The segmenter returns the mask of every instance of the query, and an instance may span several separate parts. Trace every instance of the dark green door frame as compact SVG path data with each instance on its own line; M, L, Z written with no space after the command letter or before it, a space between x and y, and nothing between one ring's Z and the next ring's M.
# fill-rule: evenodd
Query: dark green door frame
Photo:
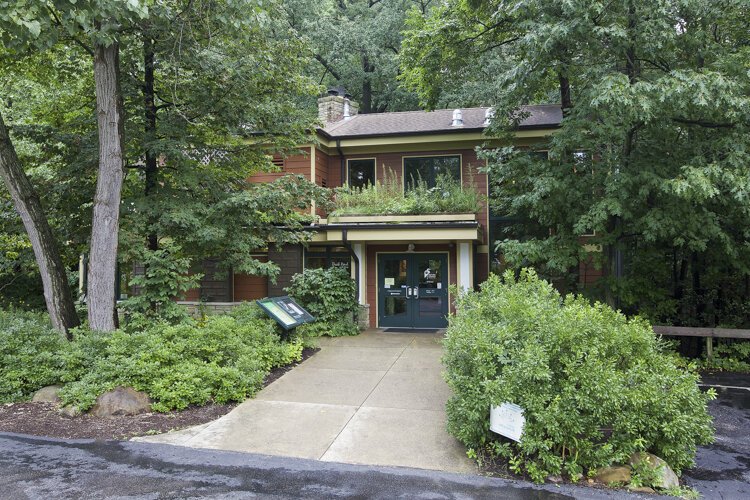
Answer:
M378 316L379 327L420 328L443 328L447 326L448 303L448 253L380 253L377 258L378 274L377 284Z

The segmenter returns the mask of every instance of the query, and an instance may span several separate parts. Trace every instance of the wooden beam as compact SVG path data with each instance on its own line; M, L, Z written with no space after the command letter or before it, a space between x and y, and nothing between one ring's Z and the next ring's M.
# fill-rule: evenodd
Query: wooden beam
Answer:
M750 339L750 329L707 328L691 327L659 326L652 326L655 333L666 336L685 336L696 337L719 338Z

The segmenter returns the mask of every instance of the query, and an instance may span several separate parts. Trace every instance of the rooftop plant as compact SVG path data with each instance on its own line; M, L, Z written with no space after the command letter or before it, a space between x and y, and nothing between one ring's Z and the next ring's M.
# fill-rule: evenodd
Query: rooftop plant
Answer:
M393 171L388 171L384 179L362 188L352 188L346 187L337 189L335 195L335 209L330 215L412 215L450 213L474 213L479 211L481 207L482 197L472 185L466 186L446 175L439 176L434 187L430 187L423 179L418 179L413 183L414 187L407 190Z

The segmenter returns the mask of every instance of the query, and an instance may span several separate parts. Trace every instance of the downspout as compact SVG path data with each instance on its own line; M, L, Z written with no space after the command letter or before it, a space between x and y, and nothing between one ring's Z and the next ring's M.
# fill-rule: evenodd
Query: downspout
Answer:
M340 183L342 187L345 185L345 158L343 152L341 148L341 139L336 139L336 149L338 153L340 160L340 178L341 182Z
M342 242L345 248L349 251L350 255L354 260L355 266L355 284L356 288L355 295L355 299L359 305L360 293L360 279L359 275L360 263L359 259L353 248L347 239L348 235L348 229L342 229Z

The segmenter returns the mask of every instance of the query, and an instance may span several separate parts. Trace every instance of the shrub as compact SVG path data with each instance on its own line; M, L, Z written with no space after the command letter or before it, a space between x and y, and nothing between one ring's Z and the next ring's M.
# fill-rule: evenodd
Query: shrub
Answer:
M447 405L448 430L470 449L470 453L504 457L516 473L528 473L534 481L541 481L549 474L568 474L574 481L593 468L626 462L635 451L649 451L663 458L678 472L693 463L696 445L712 441L712 423L705 406L714 393L701 393L697 386L698 376L693 370L681 370L646 321L638 318L630 319L602 304L592 305L581 297L561 297L551 285L539 279L532 270L523 270L517 282L511 273L506 273L503 281L494 276L481 286L481 291L466 293L458 298L456 315L451 318L445 342L446 379L454 393ZM503 402L516 403L524 409L526 422L521 443L511 442L489 431L489 407Z
M430 187L421 179L415 180L413 189L405 190L400 179L391 171L383 180L359 189L341 188L336 190L335 201L336 208L331 215L413 215L443 213L474 213L480 211L482 198L475 188L464 185L446 175L439 176L434 187Z
M214 402L240 401L255 394L262 386L263 379L271 369L301 359L302 345L300 341L281 342L274 323L267 319L239 319L227 315L208 317L202 327L190 320L177 325L158 323L143 331L130 333L119 331L110 333L80 332L67 361L72 381L60 392L63 403L76 405L83 410L90 408L98 395L117 386L129 386L147 393L154 401L152 408L156 411L166 411Z
M0 403L16 401L28 399L34 392L42 387L60 382L66 370L65 360L59 355L70 347L63 335L53 329L45 313L9 311L0 310L0 384Z
M128 298L121 304L126 316L126 322L139 330L154 320L164 320L174 324L180 323L188 317L186 310L174 301L175 297L182 299L187 291L198 286L201 274L189 274L190 266L190 259L183 255L182 248L167 239L160 243L160 249L151 250L140 247L132 254L131 259L142 264L144 268L144 272L133 277L129 283L129 287L137 287L138 293Z
M177 325L158 322L141 331L94 332L83 329L74 330L74 342L69 342L60 334L52 329L45 314L0 311L0 403L27 399L33 392L46 385L66 383L60 394L63 404L71 404L85 410L92 406L99 395L120 385L132 387L150 394L155 412L181 409L193 404L201 405L213 401L220 403L243 400L259 390L265 377L272 368L288 364L301 359L303 343L299 337L282 343L274 321L260 316L257 306L245 306L230 315L210 317L201 323L188 319Z
M355 317L358 310L356 298L356 284L351 278L347 266L334 266L326 269L305 269L303 273L294 275L290 286L284 290L296 300L316 318L316 322L299 327L300 333L305 335L316 336L325 335L334 336L355 335L359 332Z

